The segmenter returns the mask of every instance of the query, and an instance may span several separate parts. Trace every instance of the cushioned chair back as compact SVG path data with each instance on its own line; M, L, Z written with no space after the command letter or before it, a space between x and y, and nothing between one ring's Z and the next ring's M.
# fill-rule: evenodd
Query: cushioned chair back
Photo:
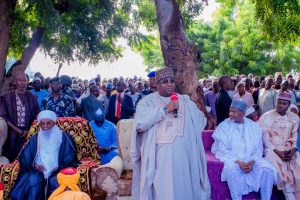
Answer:
M203 130L202 135L202 139L204 147L205 152L206 151L210 151L213 143L214 141L213 137L212 139L212 135L214 131L215 130Z
M88 121L83 118L67 117L61 117L57 119L57 125L65 132L71 135L76 145L77 155L78 160L80 160L84 158L91 158L96 161L99 161L99 156L97 150L98 149L96 139L94 134L90 126L89 125ZM32 135L36 134L39 130L39 126L36 120L31 126L27 140L29 140Z
M124 120L120 120L117 125L118 140L119 152L120 155L123 160L124 168L125 170L132 169L132 165L130 155L130 150L131 138L133 131L135 131L134 119L124 119Z

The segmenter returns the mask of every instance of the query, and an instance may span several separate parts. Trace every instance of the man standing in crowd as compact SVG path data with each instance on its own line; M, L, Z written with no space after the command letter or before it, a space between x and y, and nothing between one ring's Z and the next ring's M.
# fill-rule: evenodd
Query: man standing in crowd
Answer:
M284 195L287 200L296 200L300 199L300 181L299 177L300 167L300 155L297 151L297 142L298 134L299 118L296 114L290 111L289 110L291 98L291 94L289 93L283 92L278 94L276 105L276 109L269 111L262 115L259 121L261 127L263 131L263 138L265 149L264 153L265 159L269 161L274 167L276 167L279 173L279 179L277 185L278 189L283 191Z
M188 199L197 199L206 200L210 199L210 184L208 179L205 155L200 132L201 133L205 126L207 121L204 115L190 99L188 96L184 96L177 94L178 100L171 101L170 97L175 90L175 79L173 70L169 67L156 71L156 76L158 92L153 93L143 98L137 106L137 112L135 117L137 132L133 138L131 155L133 164L132 200L143 199L151 200L154 199L171 199L175 200Z
M41 89L42 87L41 79L37 77L36 76L33 80L33 87L34 87L31 91L31 93L37 96L37 100L40 107L42 106L42 101L47 95L48 97L49 92L45 90Z
M22 200L26 199L31 200L46 200L58 186L57 177L56 177L60 170L67 167L77 167L78 163L76 153L75 144L72 138L69 134L62 132L56 124L56 115L53 111L45 110L39 113L37 119L39 123L40 127L38 134L33 135L26 146L22 151L19 157L20 169L17 180L11 191L10 198L12 200Z
M238 93L233 96L233 100L240 100L246 103L247 106L250 107L254 104L254 101L251 93L245 91L245 83L243 82L239 82L236 87L237 87L237 89Z
M109 101L111 97L111 94L113 87L112 83L107 83L105 91L105 95L100 96L100 98L99 98L102 103L105 110L107 116L108 111Z
M282 73L280 72L276 72L274 76L275 82L274 86L273 84L273 89L278 90L282 89L281 88L281 84L283 80Z
M132 98L124 92L127 86L125 82L121 80L117 82L116 87L118 93L111 96L109 103L107 118L107 119L115 124L117 124L120 119L127 119L132 118L135 111L134 106L132 102Z
M128 85L128 90L127 94L130 96L131 96L133 103L133 105L135 105L137 100L139 96L139 93L136 92L136 89L133 82L130 82Z
M276 169L269 163L263 159L263 152L262 131L257 123L249 119L245 118L245 113L247 108L247 104L240 100L233 100L230 109L229 118L219 124L213 135L214 141L212 148L212 153L214 153L218 159L224 163L224 167L222 171L221 178L222 181L227 181L228 186L233 200L241 200L243 195L245 195L253 191L258 192L260 188L261 199L265 200L269 200L271 197L273 184L276 183L277 173Z
M71 97L61 93L61 82L59 77L55 77L50 80L51 87L51 91L52 91L42 102L42 110L50 110L56 113L57 117L73 117L75 116L75 112L73 102L71 98Z
M75 96L71 89L72 82L72 78L69 76L65 75L61 75L60 77L61 87L60 92L65 95L69 96L71 99L75 99Z
M105 113L103 110L99 109L94 113L93 121L90 122L90 125L96 137L98 145L99 145L98 149L100 154L101 164L103 165L108 163L116 156L118 156L118 146L117 133L116 128L114 124L105 119Z
M283 80L282 83L281 89L277 91L278 93L281 92L285 92L290 93L292 97L291 100L291 104L296 104L296 96L294 94L293 90L289 90L289 80Z
M144 90L140 93L135 105L135 107L136 107L139 101L144 97L152 93L157 91L156 79L155 76L156 76L155 73L156 75L155 71L151 71L148 75L150 88L148 88Z
M14 83L16 86L16 90L6 93L1 99L1 103L0 116L7 122L8 128L8 132L7 139L4 145L3 150L3 155L8 158L11 163L16 159L23 146L28 133L30 127L33 122L40 111L40 108L37 101L37 97L30 92L26 90L28 82L27 78L25 73L21 72L17 72L14 78Z
M276 99L277 95L277 91L274 89L272 89L272 86L274 82L272 76L269 76L265 78L266 83L265 88L260 89L259 94L258 102L259 108L259 115L262 115L267 112L274 109L275 107Z
M95 111L99 109L104 110L103 106L101 101L97 99L100 94L100 89L98 86L94 85L90 87L90 94L89 96L82 99L81 104L81 108L83 116L89 122L93 120L94 115Z
M210 107L211 109L211 114L214 119L216 119L216 106L215 108L216 97L220 89L219 82L219 80L218 79L214 79L212 83L212 91L206 92L204 96L205 98L205 105Z
M219 80L220 90L216 97L216 109L217 121L217 125L229 117L229 111L232 100L229 95L228 92L229 91L232 89L232 81L231 77L227 76L222 76Z

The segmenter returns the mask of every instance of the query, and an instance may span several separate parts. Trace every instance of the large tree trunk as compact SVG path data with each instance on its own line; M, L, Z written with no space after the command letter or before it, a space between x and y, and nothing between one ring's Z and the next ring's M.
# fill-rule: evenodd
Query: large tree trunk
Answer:
M59 77L60 72L63 65L64 64L60 63L59 64L58 70L56 76Z
M15 9L16 4L17 0L0 0L0 88L2 88L3 80L4 77L6 60L9 46L9 40L10 36L11 28L13 24L13 20L12 16Z
M41 27L38 27L33 34L29 43L29 44L23 53L21 59L22 65L27 66L28 66L36 51L39 48L41 44L41 40L45 29Z
M199 83L196 71L197 63L196 52L188 42L186 36L185 29L183 23L179 6L174 0L155 0L156 9L157 15L157 19L159 28L160 36L161 47L164 59L165 65L174 69L176 81L178 85L179 93L186 94L190 96L193 101L197 104L198 108L208 116L207 112L205 108L203 93Z
M19 71L25 72L26 69L34 55L36 51L39 47L41 44L41 40L44 32L44 28L40 27L38 27L35 32L34 32L28 45L24 51L20 60L21 61L21 65L15 65L15 66L10 68L10 69L5 76L3 82L2 88L2 93L8 91L9 89L15 73Z

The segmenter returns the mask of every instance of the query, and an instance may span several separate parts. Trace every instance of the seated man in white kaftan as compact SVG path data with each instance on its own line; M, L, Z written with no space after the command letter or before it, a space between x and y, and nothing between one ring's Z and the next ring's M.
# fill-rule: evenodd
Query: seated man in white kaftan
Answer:
M231 105L229 115L229 117L218 126L213 135L215 141L212 147L212 151L216 156L220 160L225 164L221 176L221 180L227 182L233 200L241 200L243 195L245 195L253 191L257 192L260 188L261 198L263 200L269 200L271 197L273 184L276 184L277 173L276 169L265 160L262 158L263 154L262 131L257 123L245 117L247 106L243 101L238 100L234 100Z
M143 98L138 104L135 118L137 131L133 136L131 147L131 154L133 165L132 200L150 200L154 199L161 200L181 200L185 199L192 200L206 200L210 199L210 184L208 178L205 154L201 137L202 131L206 124L206 119L201 111L197 107L195 103L191 101L189 97L184 95L174 94L175 86L174 71L170 68L164 68L156 72L156 77L158 92L155 92ZM178 96L178 101L171 101L170 95ZM176 111L178 108L178 113L176 116Z
M299 116L289 110L292 96L290 93L282 92L278 94L276 102L276 108L264 114L260 117L259 123L262 129L263 133L263 140L265 148L264 153L265 159L271 163L275 167L276 167L279 173L279 177L277 185L278 189L283 191L284 195L287 200L296 200L300 199L300 155L297 151L297 140L298 136Z

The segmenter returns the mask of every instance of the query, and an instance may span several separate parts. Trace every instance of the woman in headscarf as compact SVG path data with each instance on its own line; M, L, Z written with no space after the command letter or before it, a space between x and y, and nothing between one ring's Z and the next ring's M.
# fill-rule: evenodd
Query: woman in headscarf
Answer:
M63 132L56 124L56 115L53 111L45 110L40 112L37 118L40 126L39 132L32 137L19 156L20 170L16 183L12 189L10 196L11 200L46 200L54 190L59 186L57 180L57 173L62 169L68 167L76 167L78 164L76 153L75 144L71 136Z

